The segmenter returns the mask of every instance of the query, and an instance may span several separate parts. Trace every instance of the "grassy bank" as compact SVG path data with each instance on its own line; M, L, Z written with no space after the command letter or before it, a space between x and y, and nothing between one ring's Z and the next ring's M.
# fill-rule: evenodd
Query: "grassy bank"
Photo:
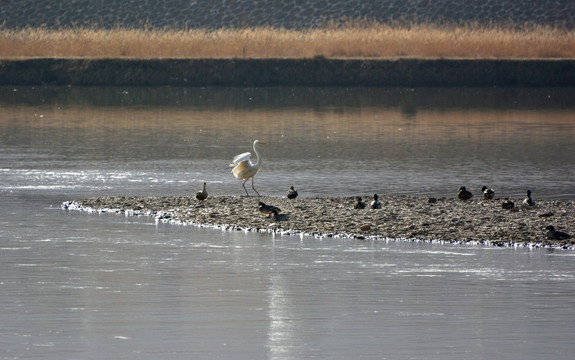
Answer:
M329 58L358 58L381 59L408 58L431 59L439 58L456 59L546 59L550 58L575 59L575 31L556 27L536 25L479 25L387 24L350 22L327 25L323 28L296 30L269 27L209 30L203 29L173 30L133 29L117 28L112 30L84 28L54 29L40 28L30 28L18 30L0 29L0 59L58 58L102 59L107 58L152 59L206 59L241 58L245 59L312 58L319 56Z

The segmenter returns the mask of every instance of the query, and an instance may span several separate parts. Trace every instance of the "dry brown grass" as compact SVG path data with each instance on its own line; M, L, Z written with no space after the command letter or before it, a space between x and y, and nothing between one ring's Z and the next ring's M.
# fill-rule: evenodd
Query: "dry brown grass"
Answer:
M426 24L402 25L353 23L333 24L317 29L295 30L267 27L211 30L201 29L175 30L129 29L119 28L108 30L102 29L76 28L52 30L45 28L29 28L20 30L0 29L0 58L8 59L48 57L71 58L140 58L147 59L170 58L309 58L320 56L331 58L393 58L404 57L427 58L482 58L486 59L503 58L517 59L552 58L575 58L575 31L556 27L535 25L513 26L471 24L467 25L440 25Z

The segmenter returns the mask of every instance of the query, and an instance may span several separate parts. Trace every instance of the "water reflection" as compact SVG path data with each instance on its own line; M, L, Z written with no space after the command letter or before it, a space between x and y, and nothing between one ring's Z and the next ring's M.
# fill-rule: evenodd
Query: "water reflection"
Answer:
M151 187L154 181L169 182L172 191L182 191L189 181L219 183L215 193L238 193L241 187L228 173L227 165L234 155L248 150L255 137L270 142L264 153L264 168L258 177L259 183L266 194L282 195L292 185L303 189L302 196L333 196L375 192L382 193L454 196L454 190L463 184L472 189L480 189L483 184L496 188L502 196L523 196L526 189L531 187L537 198L574 198L575 164L575 110L574 89L368 89L248 88L0 88L0 151L11 168L39 167L53 169L72 163L81 168L93 162L101 172L95 176L104 179L98 186L117 176Z

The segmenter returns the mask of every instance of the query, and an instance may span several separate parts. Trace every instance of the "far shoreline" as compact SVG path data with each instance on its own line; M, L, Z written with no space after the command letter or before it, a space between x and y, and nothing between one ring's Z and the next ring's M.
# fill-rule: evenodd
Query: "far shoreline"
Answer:
M575 59L423 59L409 58L387 59L344 59L317 57L296 59L245 59L241 58L227 59L83 59L41 58L16 60L0 59L0 86L201 86L265 87L276 86L332 87L337 86L362 87L575 87Z

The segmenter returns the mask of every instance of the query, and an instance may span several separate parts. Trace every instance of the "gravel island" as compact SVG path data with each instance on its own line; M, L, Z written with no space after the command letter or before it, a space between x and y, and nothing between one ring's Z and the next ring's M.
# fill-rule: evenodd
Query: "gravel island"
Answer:
M285 235L305 234L320 237L345 237L359 239L398 239L450 243L467 243L497 246L521 246L575 249L575 200L539 200L534 208L526 209L521 207L522 199L511 199L516 205L511 209L503 209L501 205L504 199L474 199L467 201L450 198L432 198L401 195L379 196L382 207L378 209L370 209L371 196L361 196L368 206L364 209L354 209L356 197L320 198L247 197L231 196L210 196L202 205L192 196L128 197L99 197L62 203L62 209L106 213L118 213L135 216L149 216L161 221L184 225L207 226L232 231L261 231ZM275 219L259 212L260 202L281 208L281 216ZM572 234L570 239L547 239L545 227L552 224L556 230Z

